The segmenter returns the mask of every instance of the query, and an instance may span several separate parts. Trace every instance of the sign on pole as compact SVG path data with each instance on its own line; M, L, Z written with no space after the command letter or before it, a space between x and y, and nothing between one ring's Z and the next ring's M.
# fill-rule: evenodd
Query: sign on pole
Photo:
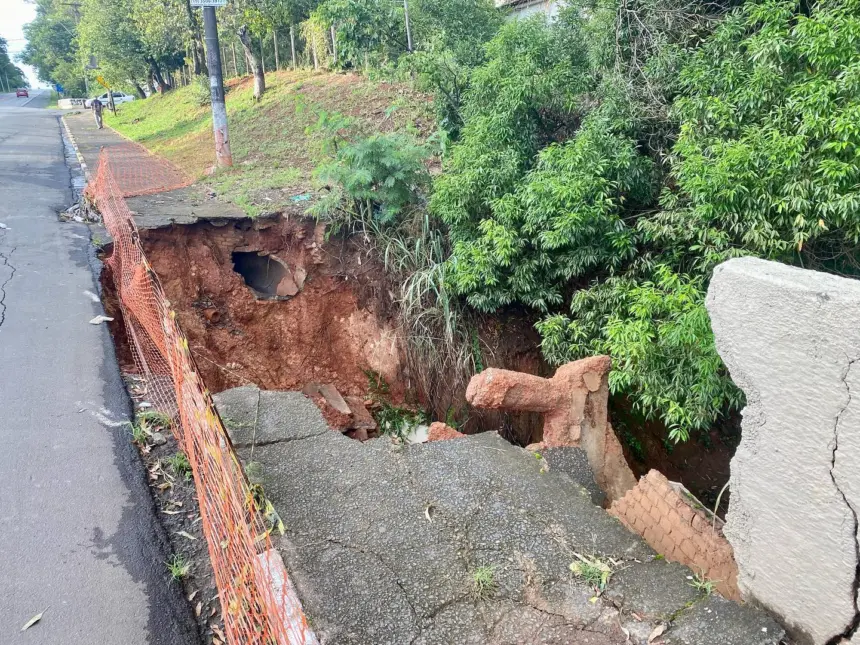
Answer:
M190 0L190 5L193 7L208 7L206 6L217 7L226 6L228 0Z
M102 76L98 75L100 76L96 76L96 78L97 82L107 89L111 89Z

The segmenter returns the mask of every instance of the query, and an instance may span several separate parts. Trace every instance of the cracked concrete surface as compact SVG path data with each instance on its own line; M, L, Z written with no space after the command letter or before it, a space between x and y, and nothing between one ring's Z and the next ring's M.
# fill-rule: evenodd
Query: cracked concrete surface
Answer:
M734 380L747 396L741 443L732 462L731 501L725 532L735 551L741 591L781 616L800 643L831 645L853 636L860 618L857 602L859 561L857 508L860 503L860 408L851 393L860 391L855 363L860 356L860 282L750 258L727 261L715 270L707 300L718 349Z
M645 642L656 623L679 620L705 599L689 584L690 570L654 557L654 551L593 503L591 494L567 474L491 433L413 446L395 445L385 438L360 443L328 429L315 404L298 392L267 392L250 385L223 392L213 397L241 458L262 475L264 488L286 525L286 534L276 540L311 624L324 645L417 645L478 644L616 645ZM720 614L736 636L726 642L722 629L701 629L693 618L699 645L777 645L783 630L763 613L729 603ZM615 560L619 570L602 599L569 571L576 552ZM493 569L494 592L479 597L472 576L481 566ZM687 643L673 638L670 628L664 643Z
M0 229L0 244L0 259L3 262L0 266L2 269L3 281L0 285L0 329L5 321L7 305L6 304L7 286L15 276L16 266L12 265L10 260L16 248L13 247L7 251L4 249L5 243L5 234L8 229Z

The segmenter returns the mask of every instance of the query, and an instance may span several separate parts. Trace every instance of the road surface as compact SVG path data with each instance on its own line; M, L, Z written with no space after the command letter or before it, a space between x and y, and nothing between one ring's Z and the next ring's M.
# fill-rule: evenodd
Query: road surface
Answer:
M71 201L70 174L65 165L57 112L41 109L50 100L48 91L36 91L29 100L0 95L0 642L4 645L182 645L198 643L192 614L178 584L168 581L165 541L127 425L129 407L106 326L88 323L103 310L92 294L98 291L90 266L89 230L85 225L58 222L56 213ZM22 633L21 628L31 617L44 611L41 621Z

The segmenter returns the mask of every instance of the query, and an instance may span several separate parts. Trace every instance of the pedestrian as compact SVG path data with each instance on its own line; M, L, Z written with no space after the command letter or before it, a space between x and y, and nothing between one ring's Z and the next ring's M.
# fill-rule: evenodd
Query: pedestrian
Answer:
M91 102L91 106L98 129L103 129L102 114L103 106L101 102L97 97Z

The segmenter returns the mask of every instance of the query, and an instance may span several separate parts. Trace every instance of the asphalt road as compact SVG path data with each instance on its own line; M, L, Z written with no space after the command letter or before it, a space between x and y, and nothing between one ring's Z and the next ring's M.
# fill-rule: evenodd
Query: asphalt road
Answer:
M99 292L93 273L89 229L84 225L58 222L56 212L71 202L70 175L65 165L57 113L44 109L50 95L37 91L24 108L0 95L0 642L4 645L182 645L198 643L193 617L179 585L169 582L166 567L167 543L146 484L145 472L131 443L126 423L130 409L106 326L88 322L103 311L91 294ZM42 610L43 620L22 633L22 625Z

